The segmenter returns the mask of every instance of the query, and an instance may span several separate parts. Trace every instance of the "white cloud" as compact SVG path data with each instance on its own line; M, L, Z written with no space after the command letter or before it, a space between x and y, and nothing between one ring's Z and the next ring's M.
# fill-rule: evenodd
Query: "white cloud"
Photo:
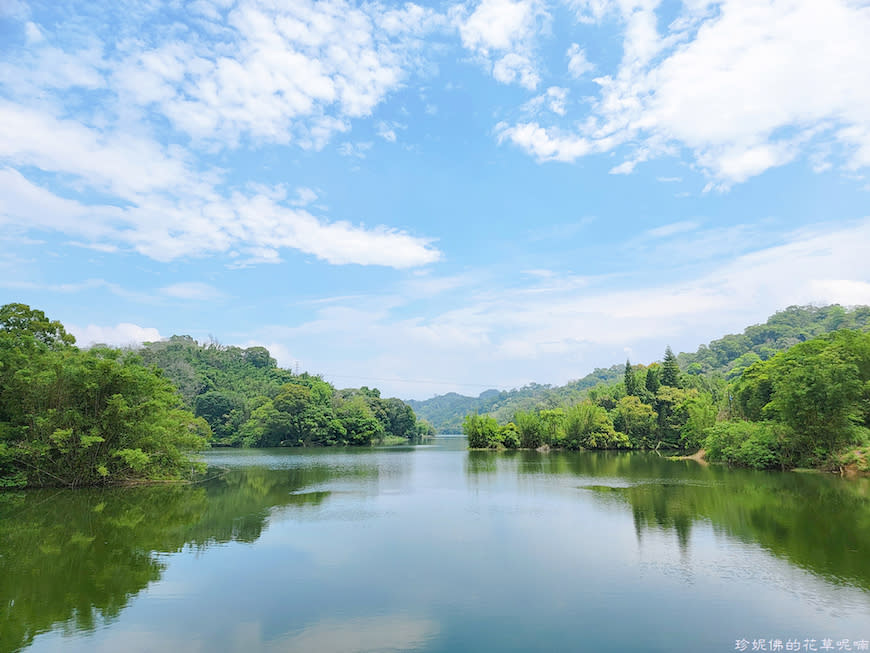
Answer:
M552 160L569 162L595 151L595 144L584 137L569 133L565 133L555 128L545 128L536 122L511 125L500 123L494 128L499 143L509 140L542 161Z
M209 301L222 298L224 294L216 288L208 284L200 282L179 282L160 289L161 293L169 297L187 300Z
M647 235L656 238L660 238L682 233L693 231L698 228L699 224L694 221L679 221L651 229L646 232Z
M310 188L304 187L300 187L296 189L297 197L292 203L293 205L300 206L305 206L310 204L316 200L318 196L317 192Z
M560 116L564 116L566 112L568 89L554 86L548 88L546 92L530 100L524 106L524 110L536 116L543 107Z
M578 79L584 76L585 74L594 70L595 66L587 60L585 52L577 43L573 43L566 52L566 56L568 59L568 69L571 76Z
M662 35L657 32L656 0L620 0L612 2L575 1L580 16L595 23L616 15L624 28L624 57L616 73L596 78L601 92L574 134L562 134L561 141L590 140L594 145L586 148L560 149L560 156L540 156L542 149L533 142L512 141L539 159L573 160L591 152L611 151L628 142L637 144L643 156L633 155L613 172L630 172L638 161L686 149L711 179L711 188L722 189L817 151L820 145L837 144L844 153L839 165L851 171L870 166L870 85L862 82L870 75L870 50L866 46L866 36L870 31L870 5L849 0L819 3L778 0L749 4L740 0L684 3L683 14ZM567 55L582 52L573 45ZM551 134L552 128L544 126L542 133Z
M510 52L499 59L493 64L492 73L494 78L501 83L508 84L515 82L530 90L534 90L538 85L540 78L531 59L526 55Z
M517 83L530 90L536 88L540 80L535 54L536 43L541 29L545 29L549 19L545 6L536 0L481 0L471 12L467 6L460 5L454 6L451 12L454 23L458 28L463 46L475 54L482 63L489 69L496 80L504 84Z
M85 327L81 327L74 325L67 325L67 330L74 335L79 346L85 347L97 344L105 344L117 347L139 346L144 342L152 342L161 340L161 336L157 329L152 327L144 327L129 323L120 323L114 326L89 325Z
M575 13L577 20L583 23L596 23L601 21L603 17L616 3L612 0L567 0L567 4Z
M808 294L813 302L820 304L829 303L837 303L848 306L861 305L870 305L870 282L845 279L823 279L821 280L813 280L809 285Z
M0 106L0 135L0 158L79 178L82 184L120 196L129 206L88 205L76 200L62 198L12 169L0 169L0 223L25 229L55 230L97 246L123 245L159 261L229 252L233 247L270 252L269 257L255 256L248 261L278 260L276 248L293 248L334 264L385 265L400 268L421 265L439 260L440 254L428 241L385 226L366 228L343 221L331 222L319 219L305 210L284 205L282 188L260 189L245 193L236 191L226 198L208 178L217 179L217 173L195 173L179 153L163 150L151 141L137 141L119 136L106 136L81 125L22 109L6 104Z
M176 128L196 138L213 139L222 145L236 144L245 136L256 142L295 143L306 149L320 149L337 133L348 131L350 119L367 116L415 69L423 35L438 27L442 19L434 12L411 3L389 11L378 5L358 5L342 0L273 3L262 0L243 0L218 21L223 39L216 44L167 42L150 49L132 51L119 67L115 79L124 99L160 110Z
M35 44L44 40L44 36L38 25L32 22L27 22L25 26L25 33L28 43Z
M591 278L533 270L498 287L491 281L502 274L479 269L455 286L445 280L440 307L408 319L400 309L416 295L410 287L390 295L340 300L318 310L316 319L291 328L273 328L262 336L264 342L284 342L311 352L307 367L313 371L333 371L361 377L358 382L378 385L388 394L420 397L464 387L442 385L441 380L452 379L508 388L530 381L561 383L583 375L594 367L619 363L627 346L638 363L659 359L666 343L678 350L694 350L698 345L756 322L791 304L822 303L870 303L870 261L855 243L870 242L870 218L856 222L820 226L795 232L771 244L757 244L762 240L735 227L734 233L745 241L726 256L724 250L688 269L674 280L675 269L666 269L667 283L650 282L649 277ZM731 238L717 229L702 232L689 223L675 223L660 230L648 247L659 247L664 237L694 241ZM352 353L361 349L371 353L362 359Z
M362 159L366 158L367 152L372 148L373 144L372 142L359 142L355 143L345 142L338 146L338 151L342 156L351 157Z
M406 125L395 122L380 121L377 125L377 134L386 141L391 143L395 143L397 139L396 129L405 129Z

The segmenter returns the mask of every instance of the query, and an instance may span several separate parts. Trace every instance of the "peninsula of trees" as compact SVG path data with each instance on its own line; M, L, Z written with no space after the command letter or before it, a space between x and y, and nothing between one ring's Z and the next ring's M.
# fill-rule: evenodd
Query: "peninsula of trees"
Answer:
M188 455L209 446L247 446L252 447L354 445L416 441L432 429L424 422L418 422L412 409L399 399L381 398L378 389L337 389L317 376L280 369L264 347L228 347L213 343L202 345L185 336L148 344L138 351L123 351L102 345L80 350L62 324L21 303L0 306L0 488L53 485L70 487L180 478L199 469Z
M767 324L748 328L743 336L728 336L693 354L674 355L668 346L662 362L645 367L625 362L620 380L591 388L581 400L516 411L510 421L500 421L493 415L468 414L462 424L471 448L537 448L545 446L579 449L613 449L617 448L694 450L706 449L706 458L759 469L809 467L841 469L850 465L867 472L870 432L870 307L861 307L848 311L836 305L822 309L793 307L772 317Z

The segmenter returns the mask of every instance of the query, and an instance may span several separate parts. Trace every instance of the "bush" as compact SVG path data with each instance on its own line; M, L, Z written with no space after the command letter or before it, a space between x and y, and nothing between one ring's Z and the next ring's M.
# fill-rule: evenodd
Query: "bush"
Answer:
M786 440L786 429L783 425L771 422L758 422L734 421L732 422L722 422L706 429L704 444L707 459L716 462L725 462L736 465L756 469L764 469L783 468L790 465L790 460L784 447Z
M545 443L545 432L544 425L538 416L532 412L525 412L521 411L516 413L514 421L519 435L520 444L523 448L532 449L536 449Z
M504 447L510 449L516 449L520 447L521 439L516 424L511 422L499 428L499 436Z
M575 449L583 448L602 449L611 449L629 447L629 440L627 435L616 431L605 409L588 401L573 406L567 411L565 426L566 438L565 443L568 448Z
M463 423L463 432L468 438L468 446L473 449L490 448L496 448L502 444L499 435L499 427L497 422L492 416L482 416L474 414L467 416Z

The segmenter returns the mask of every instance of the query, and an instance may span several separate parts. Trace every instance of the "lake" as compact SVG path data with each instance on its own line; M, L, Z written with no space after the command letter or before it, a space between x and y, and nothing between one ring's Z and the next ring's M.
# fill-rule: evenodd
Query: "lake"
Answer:
M839 650L860 648L870 637L870 482L815 474L754 472L669 460L654 453L569 452L467 452L464 439L444 437L427 446L372 449L213 450L205 454L210 478L196 485L94 490L47 490L0 493L0 651L308 651L322 653L385 651L664 651L778 650Z

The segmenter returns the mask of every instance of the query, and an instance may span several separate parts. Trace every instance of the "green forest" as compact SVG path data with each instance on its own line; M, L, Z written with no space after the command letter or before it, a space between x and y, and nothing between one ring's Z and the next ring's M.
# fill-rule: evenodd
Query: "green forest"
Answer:
M867 450L870 422L870 307L791 307L738 335L729 335L699 348L696 353L675 355L668 347L662 361L646 366L627 363L593 373L576 382L557 388L535 385L505 393L491 390L474 399L455 394L420 403L382 397L375 388L337 389L318 376L280 368L264 347L241 348L179 336L126 351L99 345L80 350L62 324L23 304L0 306L0 487L101 485L186 478L199 471L189 454L209 446L256 447L357 445L413 443L434 432L432 424L418 419L413 406L437 407L441 412L440 428L459 419L449 411L465 410L461 426L472 448L521 448L705 450L707 459L760 469L806 467L868 470Z
M766 325L750 326L742 336L727 336L699 349L697 353L677 356L667 347L662 361L646 366L624 363L621 380L589 389L581 400L527 410L517 410L509 421L501 421L492 414L469 413L462 424L471 448L519 448L618 449L622 448L690 451L705 450L707 460L760 469L818 468L867 471L870 436L870 309L863 307L848 311L836 305L822 309L793 307L773 316Z
M64 486L69 487L180 479L200 471L189 455L208 446L243 446L250 447L394 444L418 440L432 431L425 422L418 422L412 408L397 398L381 398L378 389L336 389L319 377L280 369L264 347L228 347L213 343L201 345L185 335L146 345L136 352L101 346L80 349L61 323L22 303L0 306L0 487Z
M730 334L699 347L695 353L678 353L677 359L681 369L688 373L721 376L727 380L735 378L752 363L769 358L793 345L839 329L867 330L870 326L870 307L860 306L848 311L836 305L822 307L808 306L792 306L771 316L765 323L747 327L742 334ZM607 368L598 368L578 380L559 386L531 383L521 388L508 391L486 390L476 398L453 393L438 396L422 401L409 401L416 414L432 423L438 433L460 433L465 416L470 413L489 414L502 424L511 421L516 412L557 408L582 401L593 387L615 383L623 378L624 366L620 363Z

